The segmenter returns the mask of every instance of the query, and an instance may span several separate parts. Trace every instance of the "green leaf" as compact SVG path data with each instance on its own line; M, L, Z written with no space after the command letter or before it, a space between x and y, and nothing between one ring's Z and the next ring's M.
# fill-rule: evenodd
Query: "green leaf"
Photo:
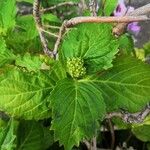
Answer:
M38 32L36 28L36 25L34 20L33 15L25 15L23 16L18 16L16 20L16 25L14 30L8 33L8 37L7 35L6 40L7 45L13 49L14 51L14 53L24 54L24 53L28 52L32 53L39 52L41 53L42 49L42 47L40 39ZM52 39L48 42L50 48L53 47L53 46L55 42L54 38L50 38Z
M7 30L13 28L15 25L16 7L16 0L0 0L0 34L6 34Z
M52 129L54 130L54 134L55 140L59 140L60 144L64 144L65 150L69 150L75 145L79 146L79 142L85 138L89 138L95 135L98 125L97 119L98 120L102 120L105 114L105 105L102 98L101 94L97 89L97 88L94 84L90 83L81 83L77 81L73 80L66 79L59 82L51 94L50 98L51 100L51 106L53 114L52 113L53 118L51 130Z
M46 127L42 127L38 122L32 121L22 121L19 126L17 137L17 150L46 150L47 146L50 146L53 142L53 136L52 132L49 131L51 130L44 128Z
M40 59L40 57L36 56L32 56L28 53L27 53L23 56L17 57L16 60L16 65L21 67L25 67L28 71L33 71L37 72L37 71L41 70L42 65L43 63Z
M8 36L6 38L6 42L8 46L14 49L15 53L18 52L20 53L18 54L25 52L30 48L28 47L31 47L32 51L33 52L35 46L37 45L38 47L35 49L42 48L40 47L38 41L39 43L38 39L35 39L38 37L38 33L36 28L34 19L32 15L27 15L23 16L18 16L16 20L16 26L14 30L8 33Z
M13 70L0 76L0 110L4 111L12 116L19 117L27 119L39 119L46 118L50 116L50 111L47 106L47 102L48 94L53 88L52 79L45 73L41 73L39 74L37 73L33 75L28 73L24 73L18 70Z
M64 72L58 63L57 63L52 67L52 71L50 73L47 71L43 71L35 73L22 72L22 71L14 69L15 70L10 71L7 73L2 74L0 77L0 110L1 110L12 116L30 120L31 119L35 119L37 120L49 117L51 116L51 111L48 107L48 98L52 89L53 89L55 85L58 80L64 78L65 74Z
M112 26L108 24L83 24L81 25L80 25L76 28L70 30L66 35L62 44L61 49L63 57L65 57L62 59L66 61L67 57L68 58L78 57L83 59L85 63L85 66L88 72L93 73L91 72L96 72L100 70L107 69L111 67L112 67L112 61L115 57L115 55L118 51L118 45L117 40L113 36L111 32L112 28Z
M117 117L113 117L115 118L112 118L113 125L117 127L117 129L121 130L130 129L131 128L131 124L128 124L126 123L121 119Z
M135 48L134 52L135 51L136 58L138 58L140 60L145 61L146 60L145 56L145 52L144 49L141 49Z
M2 120L0 115L0 130L3 130L1 129L7 125L7 124L3 119Z
M7 63L12 62L14 59L15 61L15 55L11 52L13 51L8 50L6 46L5 40L1 37L0 38L0 67L1 67Z
M119 48L123 54L131 55L132 51L133 53L134 47L134 42L132 37L130 36L132 35L125 34L121 36L119 40Z
M144 142L150 142L150 125L143 125L141 126L137 126L133 128L132 129L133 134L139 139Z
M109 16L113 13L117 6L118 0L102 0L100 6L104 6L102 7L100 7L98 15L99 14L100 15Z
M143 49L144 47L146 57L148 55L150 55L150 42L146 42L148 43L144 44Z
M7 123L6 127L0 127L0 149L3 150L15 150L16 146L16 135L18 124L19 123L13 120L11 120Z
M21 38L22 42L23 42L33 39L37 36L38 36L38 33L36 28L35 23L33 16L34 15L27 15L23 16L18 16L16 20L17 28L16 32L15 33L17 35ZM14 36L14 32L12 33Z
M45 21L53 22L60 23L60 21L57 16L52 14L53 13L48 13L50 14L43 14L42 16L42 20Z
M117 6L118 0L106 0L106 2L104 8L105 15L107 16L111 15Z
M110 111L115 111L121 108L126 109L131 112L133 112L140 111L150 100L150 66L140 61L133 57L120 57L115 61L113 69L107 72L103 73L96 79L97 78L90 79L85 80L86 83L89 80L89 82L93 82L99 86L99 89L102 93L104 98L107 105L107 109Z

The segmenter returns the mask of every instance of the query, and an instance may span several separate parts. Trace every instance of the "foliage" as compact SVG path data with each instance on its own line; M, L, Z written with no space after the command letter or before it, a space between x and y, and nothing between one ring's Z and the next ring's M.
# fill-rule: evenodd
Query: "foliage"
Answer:
M43 49L33 16L30 14L25 15L17 14L17 5L15 0L0 0L0 150L37 150L56 149L62 149L55 143L59 140L60 146L63 145L65 150L69 150L80 146L80 142L87 140L91 140L94 136L99 137L99 130L105 122L105 118L108 113L115 112L119 112L123 110L133 113L141 111L150 100L150 67L145 61L149 53L149 44L144 45L144 54L139 56L137 52L134 48L134 44L132 36L127 32L120 37L116 37L112 34L113 24L97 24L93 23L85 24L80 24L67 30L64 35L58 49L58 55L57 59L48 57L43 53ZM48 32L58 35L58 30L64 18L70 19L70 15L66 16L65 8L61 8L51 13L42 14L41 21L49 27ZM119 128L128 129L132 128L132 133L141 141L150 143L150 139L149 135L150 125L146 119L143 124L133 125L128 125L117 119L113 119L114 124ZM99 9L98 14L103 15L110 16L117 5L117 0L107 0L106 2L100 1L103 5ZM41 2L43 8L55 5L61 2L68 2L68 0L50 0ZM50 36L46 34L49 49L53 49L56 41L55 37ZM17 0L18 3L23 2L33 4L33 0ZM78 9L68 7L67 9L74 11ZM84 10L83 14L88 14L89 10ZM80 2L77 0L72 0L72 2ZM76 12L75 17L80 12ZM142 57L142 61L137 59Z
M14 0L9 1L11 0L4 0L6 1L0 0L0 11L1 9L0 14L0 35L3 34L5 35L9 29L10 30L13 26L14 28L15 23L16 9L16 3L15 5L16 1Z

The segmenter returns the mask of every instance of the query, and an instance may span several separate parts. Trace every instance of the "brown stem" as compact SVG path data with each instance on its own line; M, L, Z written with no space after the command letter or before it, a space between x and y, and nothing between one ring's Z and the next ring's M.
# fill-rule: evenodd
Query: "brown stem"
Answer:
M59 34L54 47L53 54L56 59L57 59L58 48L60 44L62 37L66 29L66 22L64 22L61 27L59 31Z
M59 33L58 38L56 42L54 48L53 53L56 57L58 49L58 48L60 44L62 37L65 32L66 28L69 28L82 23L106 23L125 22L130 23L128 22L143 21L148 20L150 19L146 16L140 16L136 17L132 16L125 16L123 17L76 17L64 22L61 27Z
M76 17L64 22L61 27L59 33L58 38L56 42L54 48L53 53L57 58L56 54L57 55L58 48L60 44L64 31L65 33L66 28L72 27L78 24L83 23L105 23L120 22L124 22L139 21L147 20L148 18L146 16L132 17L134 16L130 17L132 16L126 16L124 17Z
M42 45L43 45L44 52L45 54L50 56L53 57L53 55L51 51L49 50L47 41L45 35L44 31L40 30L43 29L42 22L41 21L40 12L39 14L40 10L40 0L34 0L33 7L33 14L35 21L37 29L38 30Z
M150 4L148 4L146 5L134 10L135 11L126 14L126 16L138 16L148 14L150 13ZM120 23L113 29L113 33L118 36L122 34L123 34L123 33L125 29L128 24L129 23Z
M126 23L138 21L138 22L141 21L149 20L150 19L146 16L124 16L122 17L77 17L73 18L66 22L66 27L72 27L78 24L85 23Z
M150 114L150 108L149 103L145 108L145 109L140 112L134 113L132 115L132 113L121 111L123 112L115 112L107 114L106 118L109 119L114 117L118 117L122 119L125 123L142 123L146 117Z

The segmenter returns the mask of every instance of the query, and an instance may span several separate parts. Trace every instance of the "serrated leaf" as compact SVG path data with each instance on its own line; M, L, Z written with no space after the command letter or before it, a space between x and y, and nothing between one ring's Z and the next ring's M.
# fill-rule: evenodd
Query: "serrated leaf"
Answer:
M1 67L6 64L6 63L11 62L15 59L15 55L11 52L13 51L8 50L6 46L5 40L1 37L0 38L0 67Z
M61 48L62 54L65 60L68 58L79 57L83 59L84 59L86 68L88 72L93 73L91 72L96 72L100 70L107 69L111 67L112 67L112 61L115 57L115 55L118 51L118 45L117 40L113 36L111 32L112 28L112 26L108 24L83 24L81 25L80 25L76 28L70 30L66 35L62 44Z
M16 134L18 126L18 122L14 121L15 120L10 120L5 127L0 127L0 149L3 150L15 150L16 146Z
M23 56L21 56L16 58L16 62L15 62L17 66L24 67L29 71L33 71L37 72L37 71L41 70L42 65L43 63L40 58L39 56L32 56L28 53L27 53Z
M13 116L21 118L30 120L31 119L35 119L37 120L45 118L51 116L51 111L48 107L48 98L50 94L51 91L55 85L58 80L64 78L65 74L61 67L60 69L58 64L51 68L53 70L49 73L48 71L43 71L31 74L32 73L24 72L15 69L6 73L2 74L0 77L0 110L1 110L10 115Z
M16 70L12 70L14 71L11 71L6 74L1 75L0 80L0 109L9 114L12 116L19 117L27 119L39 119L46 118L50 116L50 111L47 106L47 102L48 92L49 94L53 87L53 84L50 82L53 80L44 73L43 73L32 75L28 73L23 73L22 71Z
M50 146L52 143L53 139L53 135L50 131L50 130L43 127L37 122L33 121L22 121L19 126L17 137L17 150L46 150L47 146Z
M126 109L131 112L133 112L140 111L150 100L150 66L140 61L133 57L120 57L115 61L113 69L107 72L102 74L96 79L87 79L91 82L93 82L99 86L99 89L102 93L105 100L105 102L109 111L115 111L121 108Z
M0 34L6 34L7 30L13 28L15 24L16 8L16 0L0 0Z
M89 138L95 135L96 129L97 131L98 124L97 120L102 120L105 114L105 105L102 98L101 94L97 89L97 88L94 84L90 83L80 83L80 82L67 79L60 81L55 88L50 97L51 101L51 106L53 114L52 128L54 131L55 140L59 140L60 144L64 144L65 150L69 150L75 145L79 146L79 142L85 138Z

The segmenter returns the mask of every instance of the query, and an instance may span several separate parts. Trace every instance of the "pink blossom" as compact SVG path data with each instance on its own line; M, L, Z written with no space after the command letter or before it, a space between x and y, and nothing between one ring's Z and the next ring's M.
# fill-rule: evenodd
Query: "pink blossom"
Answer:
M125 15L127 11L127 7L125 5L124 0L119 0L118 3L118 5L115 11L114 12L114 16L121 17L119 16L124 16Z
M130 7L126 7L124 0L118 0L118 5L115 11L114 12L114 16L119 16L117 17L123 16L127 13L129 13L133 11L134 11L134 7L128 6ZM136 35L140 32L141 28L138 24L137 22L132 22L134 23L129 23L127 29L128 31L134 33Z
M132 33L136 33L134 34L136 35L140 32L141 28L138 24L137 22L133 22L133 23L128 24L128 30L134 32Z

